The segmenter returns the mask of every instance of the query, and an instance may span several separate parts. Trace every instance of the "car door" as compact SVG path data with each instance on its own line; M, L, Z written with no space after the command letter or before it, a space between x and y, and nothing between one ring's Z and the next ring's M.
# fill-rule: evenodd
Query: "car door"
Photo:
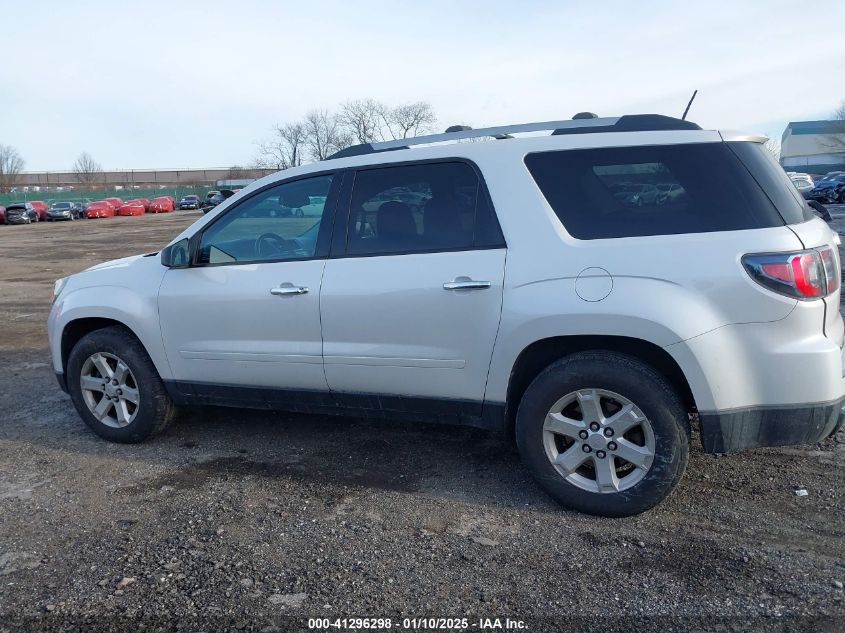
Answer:
M197 241L191 267L168 269L159 292L159 309L162 334L173 373L183 392L233 400L268 402L275 399L294 403L308 392L328 390L323 371L319 305L320 285L329 245L340 175L328 173L266 187L237 203L204 228Z
M327 261L321 292L321 310L325 369L328 385L338 400L373 408L431 412L434 405L440 413L461 412L479 416L500 316L506 249L487 193L476 167L464 161L440 161L360 170L356 172L347 210L347 232L341 255Z

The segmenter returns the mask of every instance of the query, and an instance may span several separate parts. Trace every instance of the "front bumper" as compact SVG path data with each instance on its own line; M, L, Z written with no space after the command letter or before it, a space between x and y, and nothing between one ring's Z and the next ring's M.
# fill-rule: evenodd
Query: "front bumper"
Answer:
M706 453L727 453L753 448L818 443L835 433L843 426L845 398L830 402L777 407L757 407L700 414L701 439Z
M66 393L69 393L65 374L62 372L54 372L57 380L62 391Z
M5 220L6 224L25 224L32 221L26 217L22 216L9 217L7 216Z

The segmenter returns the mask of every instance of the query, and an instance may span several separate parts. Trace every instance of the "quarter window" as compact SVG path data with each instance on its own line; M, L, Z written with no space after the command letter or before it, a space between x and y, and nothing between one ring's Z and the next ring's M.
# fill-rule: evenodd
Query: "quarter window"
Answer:
M786 222L763 188L769 183L759 183L725 142L557 151L529 154L525 160L528 169L552 208L568 232L577 239L591 239L710 232L783 226ZM800 217L800 209L787 220ZM789 190L782 197L792 199ZM772 169L767 164L759 169Z
M318 177L289 182L270 188L243 201L206 230L202 237L199 252L199 263L208 264L247 263L311 258L316 256L320 228L333 178L332 174Z
M355 178L350 209L350 219L347 240L347 253L351 255L394 254L503 246L503 239L487 196L475 171L470 165L460 162L445 162L389 167L358 171Z

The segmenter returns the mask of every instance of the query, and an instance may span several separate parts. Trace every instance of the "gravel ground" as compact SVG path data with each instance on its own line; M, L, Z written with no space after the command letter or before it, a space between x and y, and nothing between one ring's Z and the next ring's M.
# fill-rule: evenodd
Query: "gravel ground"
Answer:
M197 214L183 214L0 228L0 630L123 630L131 626L151 630L308 630L308 617L390 617L395 630L405 617L468 618L468 630L485 630L483 618L521 621L528 630L802 630L841 631L845 610L845 432L816 446L761 450L727 456L704 455L696 443L686 475L676 492L657 509L635 518L614 521L561 510L537 488L507 442L479 431L418 424L216 409L190 411L161 437L137 446L109 445L88 431L56 384L49 364L45 328L53 280L103 260L158 248ZM845 207L832 210L845 232Z

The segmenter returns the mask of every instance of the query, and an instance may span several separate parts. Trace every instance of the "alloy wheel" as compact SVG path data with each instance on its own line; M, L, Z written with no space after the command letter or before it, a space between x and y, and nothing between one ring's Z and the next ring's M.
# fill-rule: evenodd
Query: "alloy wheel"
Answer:
M626 397L608 390L589 388L572 392L559 399L547 413L543 428L543 441L546 455L558 473L567 481L581 489L596 493L616 493L633 487L643 479L652 466L655 455L655 440L652 426L642 411Z
M92 415L102 423L113 428L121 428L130 424L138 414L140 401L139 388L134 376L127 364L115 355L103 352L99 352L90 356L83 364L80 376L80 384L84 401Z

